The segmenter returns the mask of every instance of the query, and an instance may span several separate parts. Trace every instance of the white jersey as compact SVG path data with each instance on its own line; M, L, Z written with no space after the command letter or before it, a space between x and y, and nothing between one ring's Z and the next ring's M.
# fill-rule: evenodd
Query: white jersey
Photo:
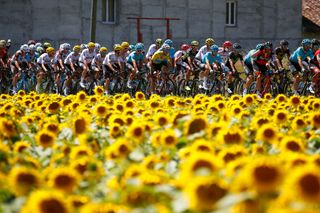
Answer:
M78 62L80 57L80 54L76 55L75 54L74 52L71 52L64 61L65 64L70 64L71 62L74 63Z
M121 56L117 56L113 50L112 52L108 53L104 59L103 62L104 65L107 65L109 63L114 64L112 63L124 62L122 57Z
M157 50L156 44L152 44L152 46L151 44L146 55L146 58L151 58L153 55Z
M226 60L228 56L231 51L225 51L221 46L219 49L218 55L219 54L224 62L226 61L224 60Z
M57 51L55 55L55 60L57 63L60 59L64 62L66 58L68 56L68 52L67 54L62 53L62 51L60 52L61 51Z
M186 54L186 52L181 50L179 50L174 54L174 58L179 58L179 61L178 59L177 64L179 64L179 66L182 62L182 56Z
M128 51L126 52L125 53L121 55L121 61L119 62L125 62L127 57L129 56L130 52Z
M198 52L195 57L196 58L202 61L204 56L208 51L209 53L210 47L209 49L209 50L208 50L206 45L202 46Z
M104 59L105 58L102 58L100 53L96 55L92 61L92 65L102 64L102 63Z
M55 57L49 57L48 53L44 53L37 59L37 63L39 64L43 64L47 65L56 63L55 62L55 58L54 60Z
M79 61L83 63L84 63L85 60L88 63L86 64L90 64L94 58L96 54L95 51L94 51L90 53L89 50L90 49L85 49L85 51L84 49L80 55Z

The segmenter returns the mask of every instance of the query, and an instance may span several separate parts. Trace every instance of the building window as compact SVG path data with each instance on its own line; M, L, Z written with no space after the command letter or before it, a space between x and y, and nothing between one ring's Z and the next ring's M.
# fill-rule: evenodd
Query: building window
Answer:
M116 6L117 1L115 0L102 0L102 21L106 23L115 24L116 22Z
M237 7L236 1L228 0L226 3L226 25L229 26L236 26L236 5Z

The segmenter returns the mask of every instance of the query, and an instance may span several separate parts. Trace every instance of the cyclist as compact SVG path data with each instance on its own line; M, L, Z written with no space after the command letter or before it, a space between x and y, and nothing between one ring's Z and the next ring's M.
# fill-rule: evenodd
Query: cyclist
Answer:
M87 76L87 73L92 69L91 64L92 61L96 55L95 48L95 43L91 42L89 42L86 49L84 49L80 55L79 61L80 66L83 70L81 78L80 85L83 88L85 88L85 84L86 82L85 80Z
M6 42L5 40L1 40L0 43L0 67L8 68L7 67L7 62L8 56L6 46Z
M162 39L161 38L157 38L154 44L151 44L147 52L146 57L149 62L151 58L156 51L160 48L163 43Z
M205 45L201 47L195 57L195 61L198 67L202 63L204 55L208 52L209 52L212 45L214 45L215 41L211 38L207 38L205 41Z
M81 47L79 45L75 45L73 48L73 51L70 53L68 55L64 61L64 63L66 67L69 71L76 72L77 69L79 69L79 62Z
M99 52L92 61L92 68L95 73L94 77L98 80L99 78L99 76L102 70L102 64L104 60L107 53L107 48L105 47L101 47Z
M194 62L195 57L198 52L199 42L194 40L189 44L191 44L191 48L187 51L187 58L182 60L185 62L187 62L190 67L191 70L194 71L195 71L197 66L196 65L195 60ZM187 79L189 79L188 73L187 75Z
M222 44L224 45L220 48L219 47L219 52L218 52L221 57L223 61L225 61L229 54L232 49L232 47L233 45L231 41L226 41Z
M302 74L307 71L306 70L313 57L313 53L311 49L311 45L312 43L310 39L305 39L301 42L301 46L296 49L290 57L290 62L293 66L294 67L293 72L294 78L293 83L293 91L295 95L298 95L298 88L301 78L301 74Z
M227 90L229 94L233 93L234 88L233 81L233 76L237 75L238 73L238 72L235 65L239 60L241 63L242 67L244 67L244 63L242 54L240 52L242 48L240 44L234 42L232 50L228 55L225 61L225 66L227 67L228 73L228 77L227 82L228 86Z
M101 46L99 43L95 43L95 49L94 50L96 54L98 54L100 50Z
M142 69L143 65L143 64L147 64L147 61L144 52L144 45L141 43L137 43L135 47L135 51L131 52L127 58L127 67L129 71L129 78L127 84L127 86L130 90L132 87L131 83L135 76L135 74L139 72L139 69Z
M255 63L252 59L258 55L259 55L263 54L265 47L265 45L263 44L258 44L255 49L250 50L247 54L244 59L245 68L245 72L247 76L246 81L245 85L244 83L243 95L246 95L249 87L253 81L254 80L253 76L254 72L254 66L257 67L257 65L255 65Z
M173 62L175 51L174 47L173 46L173 41L170 39L166 39L164 42L164 44L166 44L170 46L169 55L172 61Z
M44 42L43 44L44 52L46 52L46 50L48 47L52 47L51 43L47 42Z
M313 75L311 84L308 89L313 95L315 92L315 86L318 81L319 71L320 73L318 59L319 51L318 53L320 43L319 40L315 39L312 39L311 43L311 48L313 52L313 56L314 55L311 61L311 65L310 68L314 75Z
M123 69L123 59L121 55L122 48L120 44L114 45L113 50L113 51L108 53L104 59L103 62L103 78L105 82L104 81L105 94L108 95L110 94L109 90L110 80L113 74L117 73L118 71L122 71Z
M223 62L222 59L218 53L219 49L220 48L216 45L212 45L210 48L210 51L205 54L202 61L205 65L205 70L203 74L204 77L202 78L204 79L202 87L206 90L209 90L208 83L208 79L209 73L215 71L222 70L223 67L222 62Z
M280 42L280 46L275 48L275 65L276 69L280 71L284 70L284 67L282 61L285 56L289 59L291 54L290 51L289 47L288 49L289 42L285 40L281 40Z
M29 67L27 57L26 59L26 55L28 51L28 46L27 44L23 44L22 46L21 44L20 50L19 50L12 56L11 61L11 71L13 75L12 85L13 87L13 92L16 93L16 84L21 73L22 69L26 69Z
M187 57L187 52L190 48L191 47L187 44L182 44L180 48L181 49L177 51L174 56L175 56L174 58L173 69L176 71L182 71L183 68L187 73L190 73L190 67L187 62L182 61L184 60L182 59Z

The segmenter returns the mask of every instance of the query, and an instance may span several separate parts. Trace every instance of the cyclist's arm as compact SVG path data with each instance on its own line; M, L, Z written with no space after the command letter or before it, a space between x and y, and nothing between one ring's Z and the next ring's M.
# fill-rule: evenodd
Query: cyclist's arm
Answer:
M304 68L301 57L299 56L296 58L298 59L298 63L301 69L304 70Z
M137 64L135 59L132 59L133 66L135 73L138 69Z
M236 71L235 66L232 60L230 59L232 58L229 58L229 62L233 72L235 72Z
M316 57L317 60L320 67L320 55L319 53Z

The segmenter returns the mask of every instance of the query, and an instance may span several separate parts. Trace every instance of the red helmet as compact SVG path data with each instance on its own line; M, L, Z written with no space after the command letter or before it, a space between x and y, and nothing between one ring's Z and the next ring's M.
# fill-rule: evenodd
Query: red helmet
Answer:
M186 51L191 48L190 47L188 44L182 44L181 46L181 50Z
M223 43L223 47L226 48L231 48L233 44L231 44L233 43L229 41L226 41Z

